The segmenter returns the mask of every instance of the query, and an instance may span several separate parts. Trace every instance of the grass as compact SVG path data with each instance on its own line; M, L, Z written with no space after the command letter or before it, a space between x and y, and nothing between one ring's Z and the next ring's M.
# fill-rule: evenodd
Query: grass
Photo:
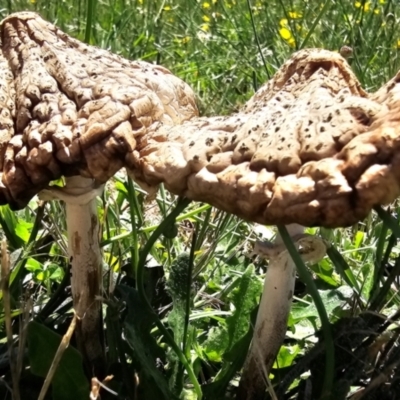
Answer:
M121 173L108 186L98 205L103 232L102 243L104 258L104 332L107 345L107 372L111 377L105 385L115 394L101 388L102 399L203 398L223 399L233 397L248 347L266 264L261 260L252 261L247 256L256 237L272 238L275 232L270 228L257 227L202 204L191 204L183 211L177 208L177 200L161 189L155 202L147 204L141 191ZM400 69L400 11L396 2L388 0L356 1L339 0L323 3L311 1L168 0L86 0L14 0L0 3L0 18L19 10L35 10L71 35L131 59L141 59L162 64L191 85L197 93L202 114L210 115L231 113L248 99L295 50L310 47L321 47L336 51L346 44L355 50L349 61L362 84L369 92L377 89ZM399 250L398 203L385 210L379 209L364 221L350 228L332 231L312 228L309 233L319 233L332 244L325 259L311 267L312 277L329 319L334 341L326 343L321 331L327 328L303 282L303 274L298 280L287 335L270 378L279 399L306 399L307 389L320 394L325 377L325 349L334 345L336 363L331 369L335 399L355 398L350 395L386 376L388 385L378 385L363 397L400 398L398 364ZM35 198L24 211L13 213L6 207L0 207L0 223L11 252L9 290L15 345L27 342L27 353L19 352L21 399L36 399L56 350L72 319L63 209L56 201L42 205ZM89 384L72 341L54 378L50 399L88 398ZM12 375L8 362L4 310L1 304L0 359L0 398L11 398ZM161 224L168 218L173 222Z

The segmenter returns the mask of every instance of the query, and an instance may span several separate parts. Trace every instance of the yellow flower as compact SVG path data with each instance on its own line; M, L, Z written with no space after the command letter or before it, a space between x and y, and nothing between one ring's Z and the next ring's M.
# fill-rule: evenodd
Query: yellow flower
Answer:
M296 46L295 45L295 41L293 37L292 37L286 42L292 47Z
M288 20L286 18L282 18L284 19L281 19L279 23L281 27L287 27L288 25Z
M139 4L142 5L143 4L143 0L138 0Z
M291 19L297 19L302 18L302 14L295 11L291 12L289 12L288 15Z
M206 2L205 1L202 5L203 8L205 9L209 9L211 7L210 3Z
M201 30L202 30L206 32L210 30L210 25L208 23L204 23L200 25Z
M385 0L379 0L379 4L385 4Z
M184 36L186 37L182 38L181 43L184 44L188 43L191 39L189 36Z
M398 39L397 42L397 49L400 49L400 39Z
M210 18L208 16L204 15L203 14L202 20L205 22L210 22Z
M364 12L366 12L370 11L371 2L366 2L363 4L362 2L358 1L356 1L355 4L354 4L356 8L362 8Z
M380 10L378 9L374 9L374 13L378 15L379 13L380 15Z
M212 0L212 4L216 4L217 2L217 0Z
M171 10L171 6L167 5L162 9L165 11L170 11Z
M290 31L286 28L281 28L280 30L279 28L279 33L281 37L285 40L289 41L292 37L292 35Z

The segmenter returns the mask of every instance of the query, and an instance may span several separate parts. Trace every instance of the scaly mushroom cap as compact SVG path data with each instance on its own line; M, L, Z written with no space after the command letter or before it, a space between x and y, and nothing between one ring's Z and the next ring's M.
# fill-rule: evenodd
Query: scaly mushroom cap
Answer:
M390 202L400 194L400 138L397 113L400 109L400 73L374 95L368 95L362 88L347 63L339 54L317 49L304 50L294 54L268 83L260 89L239 113L226 117L198 118L193 94L190 88L164 68L141 62L130 62L108 52L79 43L33 13L18 13L10 16L1 23L0 90L0 203L9 203L13 207L23 207L31 197L53 180L63 175L83 175L104 182L124 165L137 181L149 188L163 182L171 192L197 200L204 201L249 220L267 224L286 224L295 222L304 225L342 226L351 224L366 216L374 205Z
M168 125L178 124L196 115L197 111L193 93L187 85L164 68L144 62L131 62L103 50L83 44L67 35L35 14L24 12L11 15L1 22L0 85L0 162L1 174L0 203L8 203L15 208L25 206L29 199L42 189L51 181L65 175L80 175L94 178L104 183L121 168L136 146L136 141L156 121Z
M362 88L345 60L338 54L323 50L309 49L294 54L267 84L259 90L240 112L229 117L197 118L175 127L160 126L142 138L136 164L131 166L131 175L148 184L163 182L170 191L197 200L206 202L251 221L267 224L282 224L297 223L307 226L319 225L331 227L349 225L365 217L373 206L390 202L400 194L400 129L398 125L400 106L400 74L370 97Z

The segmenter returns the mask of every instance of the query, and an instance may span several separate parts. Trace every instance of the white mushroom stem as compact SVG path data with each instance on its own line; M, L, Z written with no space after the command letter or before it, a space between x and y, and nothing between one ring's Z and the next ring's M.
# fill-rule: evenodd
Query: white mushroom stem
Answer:
M76 336L79 349L95 370L102 364L103 356L103 341L101 335L101 265L102 259L99 242L99 226L96 202L96 197L102 192L103 186L95 188L93 179L84 178L77 176L67 178L65 187L46 190L41 193L41 198L46 200L53 199L58 199L65 202L68 242L68 251L71 267L71 285L73 300L73 306L78 318L76 330Z
M264 288L260 303L253 335L253 339L244 367L239 387L238 399L256 400L264 398L267 385L268 375L285 337L287 329L287 320L289 315L294 289L296 273L296 266L286 249L279 234L274 243L262 242L257 242L253 252L270 260L264 282ZM288 232L295 242L297 248L302 247L300 252L307 261L319 261L325 254L325 245L322 240L308 235L304 235L304 227L296 224L287 226Z

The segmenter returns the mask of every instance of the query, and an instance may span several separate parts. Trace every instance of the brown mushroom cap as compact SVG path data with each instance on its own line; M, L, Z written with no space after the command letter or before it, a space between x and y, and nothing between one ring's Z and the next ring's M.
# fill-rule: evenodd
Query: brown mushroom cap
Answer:
M226 117L198 118L193 93L188 86L164 68L143 62L131 62L103 50L82 44L32 13L17 13L1 22L0 86L0 203L8 203L15 208L22 207L53 179L78 174L104 182L124 165L135 179L149 188L163 182L171 192L197 200L204 201L249 220L267 224L286 224L295 222L304 225L345 226L365 217L374 205L390 202L400 194L398 111L400 107L400 74L373 95L367 94L361 87L346 61L337 53L315 49L303 50L295 54L247 103L239 113Z
M390 202L400 194L400 174L398 166L400 158L400 130L397 126L400 87L395 78L373 95L368 95L361 87L346 61L339 54L317 49L308 49L294 54L267 84L262 87L247 103L239 113L228 117L196 118L174 127L161 126L143 138L137 163L131 166L131 175L148 184L163 182L170 191L197 200L206 202L251 221L267 224L282 224L297 223L307 226L319 225L331 227L349 225L365 217L373 206Z
M104 182L123 166L136 146L136 141L153 123L178 124L196 115L197 111L192 90L183 82L163 67L143 62L131 62L108 52L82 43L70 37L34 13L24 12L11 15L1 22L0 85L0 166L2 171L0 192L0 203L8 203L15 208L25 206L29 199L42 189L51 181L63 175L80 175Z

